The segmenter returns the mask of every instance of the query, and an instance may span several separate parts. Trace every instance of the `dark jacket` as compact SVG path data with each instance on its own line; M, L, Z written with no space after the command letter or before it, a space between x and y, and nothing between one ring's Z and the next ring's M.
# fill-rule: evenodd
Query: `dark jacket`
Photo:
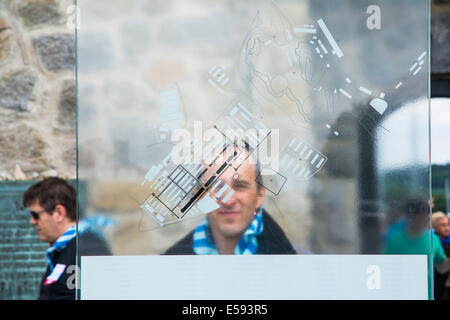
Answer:
M73 238L62 251L55 251L53 259L54 267L58 264L66 265L63 272L56 282L48 284L45 284L45 280L50 274L50 267L48 266L41 281L39 291L39 300L75 300L75 289L69 289L68 283L75 284L75 268L68 271L69 266L76 266L76 238ZM89 231L87 231L79 235L79 252L80 256L97 255L110 255L111 253L105 241Z
M258 238L258 247L257 254L296 254L296 251L293 247L280 227L268 213L263 209L263 224L264 226L262 234ZM193 248L193 238L194 230L171 247L163 254L167 255L195 255Z
M65 265L65 269L56 282L49 284L44 284L46 279L50 274L50 267L48 266L43 276L43 278L40 284L38 300L75 300L75 289L69 289L67 284L70 278L74 273L69 274L67 271L67 268L72 265L76 265L76 238L73 238L62 251L55 251L53 258L54 266L61 264Z
M434 272L434 298L437 300L450 300L450 287L447 287L446 284L447 279L450 275L450 273L446 273L442 275L435 271ZM446 242L441 239L441 243L444 249L445 254L449 259L450 257L450 243Z

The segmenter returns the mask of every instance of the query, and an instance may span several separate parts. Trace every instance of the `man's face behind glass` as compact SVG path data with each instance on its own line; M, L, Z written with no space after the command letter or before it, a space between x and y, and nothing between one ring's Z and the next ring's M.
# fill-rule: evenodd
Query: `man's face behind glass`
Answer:
M40 213L36 216L39 218L35 219L32 214L30 217L30 222L36 230L39 236L40 240L45 242L52 243L56 241L59 235L58 234L56 222L53 212L46 212L44 208L40 204L38 200L36 200L28 207L30 212Z
M216 190L220 190L222 184L226 184L232 188L235 193L225 202L218 200L220 208L208 214L210 224L213 232L218 232L224 237L240 237L250 225L255 216L255 212L262 204L265 194L265 189L257 184L256 179L256 166L250 157L242 163L236 172L231 166L223 173L220 179L221 183ZM216 196L214 191L211 196Z

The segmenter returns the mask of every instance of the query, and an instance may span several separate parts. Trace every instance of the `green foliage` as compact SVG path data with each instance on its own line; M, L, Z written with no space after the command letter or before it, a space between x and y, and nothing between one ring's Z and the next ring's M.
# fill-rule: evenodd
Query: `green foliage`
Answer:
M433 191L433 195L434 201L433 200L434 205L433 210L434 212L439 211L446 212L446 204L445 193L442 191Z
M415 198L428 199L429 191L428 172L428 168L424 167L409 167L400 169L390 170L383 173L380 178L380 196L382 200L387 206L391 206L400 203L406 199L411 198ZM434 206L433 211L441 211L446 212L445 185L445 180L448 179L450 184L450 164L445 165L432 165L431 170L431 176L432 194L434 198Z
M446 212L447 210L446 206L445 189L445 181L447 178L450 188L450 163L445 165L432 165L432 194L434 198L434 206L433 211L439 211Z
M432 170L431 168L432 176L432 189L435 190L443 190L445 186L445 179L448 179L450 184L450 164L445 164L447 165L432 165Z
M381 200L388 206L391 207L413 198L427 200L429 195L428 190L428 167L409 167L405 168L397 169L384 172L381 176L379 187Z

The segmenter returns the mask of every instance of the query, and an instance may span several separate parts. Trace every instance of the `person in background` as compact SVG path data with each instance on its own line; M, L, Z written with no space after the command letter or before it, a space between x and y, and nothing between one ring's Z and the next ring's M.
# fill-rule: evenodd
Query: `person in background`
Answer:
M439 237L442 246L447 257L450 257L450 225L448 216L442 212L436 212L432 214L432 225L434 233ZM450 281L448 281L450 276L450 271L442 275L435 271L435 282L434 280L435 288L434 286L435 299L440 300L450 300Z
M29 209L30 215L30 223L36 230L41 241L49 243L49 247L46 251L46 255L48 262L48 266L43 276L40 286L38 300L71 300L75 299L75 288L70 289L69 282L70 273L66 272L68 267L76 265L76 237L77 233L76 226L76 192L74 188L64 180L56 177L49 177L31 186L23 195L23 205ZM84 243L94 243L96 247L95 251L97 255L109 255L110 251L105 242L86 231ZM80 255L83 254L80 248Z
M442 275L450 270L450 261L446 256L440 241L437 235L431 232L430 227L430 211L429 202L418 199L407 200L403 208L405 216L404 224L400 224L388 234L385 245L384 254L399 254L422 255L432 256L432 264L436 272ZM430 259L427 259L428 267L428 282L432 283L433 272L430 266ZM430 299L433 293L430 289L429 294Z

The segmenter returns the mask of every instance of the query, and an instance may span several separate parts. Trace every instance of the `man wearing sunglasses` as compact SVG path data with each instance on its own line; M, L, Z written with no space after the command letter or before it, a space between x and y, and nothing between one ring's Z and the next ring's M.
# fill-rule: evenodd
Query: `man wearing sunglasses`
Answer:
M71 265L76 265L76 193L73 187L60 178L52 177L39 182L31 186L23 195L23 202L24 206L28 207L30 214L30 223L36 230L39 236L40 240L49 243L49 247L46 252L47 259L49 263L41 282L38 299L49 300L54 300L75 299L75 290L68 287L67 283L70 276L66 271L67 267Z

